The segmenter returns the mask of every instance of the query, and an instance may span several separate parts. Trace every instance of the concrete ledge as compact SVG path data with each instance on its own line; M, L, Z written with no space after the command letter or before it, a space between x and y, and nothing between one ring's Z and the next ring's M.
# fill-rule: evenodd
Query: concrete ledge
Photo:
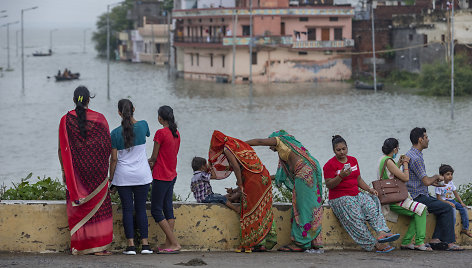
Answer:
M70 244L70 238L67 220L65 201L20 201L0 201L0 249L4 251L33 252L57 252L68 251ZM176 217L175 232L184 250L203 251L226 251L235 249L239 244L239 222L238 215L223 205L217 204L209 204L174 202L174 213ZM360 249L344 230L328 206L324 206L324 211L322 232L325 249ZM290 223L291 205L275 203L273 207L278 234L278 246L290 243ZM114 240L110 250L121 250L127 245L122 224L122 212L116 203L113 207L114 225ZM164 241L163 233L150 215L150 204L148 203L149 237L152 247ZM387 222L393 232L397 232L403 235L408 227L409 218L401 215L397 223ZM456 231L457 243L467 248L472 248L472 239L460 234L460 221L456 221ZM436 218L432 215L428 215L427 222L427 239L431 238ZM394 245L399 246L399 239ZM461 215L457 214L458 220Z

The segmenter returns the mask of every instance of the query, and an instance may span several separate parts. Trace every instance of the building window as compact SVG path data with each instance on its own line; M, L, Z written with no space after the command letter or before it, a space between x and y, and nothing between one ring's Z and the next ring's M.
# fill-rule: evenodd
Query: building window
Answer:
M425 33L423 36L423 41L425 46L423 47L427 47L428 41L428 37Z
M226 20L223 18L220 20L223 22Z
M441 36L441 41L444 42L445 42L445 36L443 33Z
M338 21L338 17L329 17L329 21Z
M250 26L248 25L242 25L242 32L243 36L249 36L250 34Z
M315 41L316 39L316 29L314 28L309 28L307 31L307 40L311 41Z
M335 28L334 31L334 40L341 40L343 39L342 32L342 28Z
M191 60L191 65L192 67L194 63L193 60L193 55L191 52L190 56Z
M298 55L306 55L309 53L305 51L300 51L299 50Z
M196 65L199 66L199 55L197 52L196 57Z
M308 21L308 17L301 17L300 16L299 21L304 21L304 22Z
M257 65L257 52L252 52L252 65Z
M213 20L211 17L209 21L212 22Z
M190 19L188 19L188 23L191 24L192 20Z
M200 17L199 22L202 22L202 19Z
M210 54L210 66L213 67L213 54Z
M409 41L412 41L413 39L413 34L409 34Z
M187 27L187 36L191 36L190 32L190 28L188 25Z
M225 55L222 55L222 66L224 69L225 65Z

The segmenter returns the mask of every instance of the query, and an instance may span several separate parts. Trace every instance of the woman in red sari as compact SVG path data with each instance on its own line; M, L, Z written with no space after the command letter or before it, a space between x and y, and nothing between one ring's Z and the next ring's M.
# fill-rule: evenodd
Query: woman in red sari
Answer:
M237 184L240 188L242 192L240 217L241 235L240 251L265 251L274 247L277 242L275 223L272 211L272 186L270 174L260 160L251 146L241 140L227 136L220 132L215 130L211 140L209 155L209 161L218 179L223 179L227 177L234 171L237 180Z
M111 141L108 123L103 115L88 108L90 93L86 87L80 86L74 91L73 100L77 107L62 117L59 128L59 159L61 164L63 179L67 187L66 199L68 220L71 237L71 251L73 255L81 254L110 255L111 253L106 250L112 241L113 235L113 223L111 201L108 191L108 181L107 177L111 150Z

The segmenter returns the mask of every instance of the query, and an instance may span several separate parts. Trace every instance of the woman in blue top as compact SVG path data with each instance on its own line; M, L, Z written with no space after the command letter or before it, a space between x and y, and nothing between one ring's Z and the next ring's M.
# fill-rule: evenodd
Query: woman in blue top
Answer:
M127 99L123 99L118 102L118 112L122 119L121 126L116 128L111 133L112 149L110 164L110 178L112 185L116 186L122 203L123 219L123 223L128 244L127 248L123 253L129 255L136 255L136 249L134 243L134 234L133 213L136 212L136 220L142 239L142 247L141 254L152 254L148 241L148 223L146 211L146 204L149 188L152 181L152 175L148 164L145 147L146 137L151 136L147 122L143 120L137 121L133 118L134 108L132 102Z

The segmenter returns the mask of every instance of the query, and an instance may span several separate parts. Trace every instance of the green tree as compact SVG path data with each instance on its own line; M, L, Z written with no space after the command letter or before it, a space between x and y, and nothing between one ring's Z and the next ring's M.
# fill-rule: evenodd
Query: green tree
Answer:
M126 0L122 4L111 9L109 16L110 22L110 58L115 56L114 52L118 47L118 40L115 34L121 31L133 29L133 25L132 21L127 19L127 15L128 11L132 9L134 0ZM107 16L106 12L99 16L96 25L98 30L92 34L92 39L95 43L95 48L100 56L102 57L106 56L107 40Z

